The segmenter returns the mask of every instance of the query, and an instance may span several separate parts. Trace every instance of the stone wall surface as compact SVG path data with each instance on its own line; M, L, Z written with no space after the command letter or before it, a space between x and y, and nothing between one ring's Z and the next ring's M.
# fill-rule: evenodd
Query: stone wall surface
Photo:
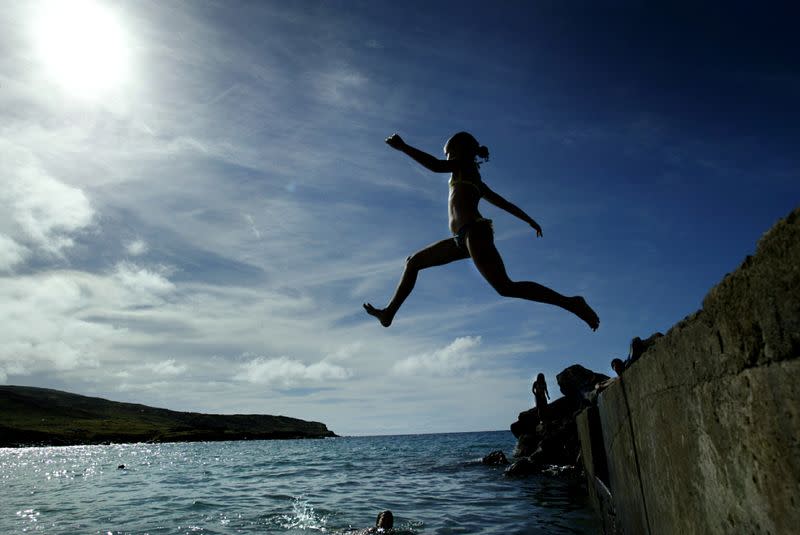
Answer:
M702 309L676 325L598 397L600 427L608 465L608 482L618 520L627 534L705 534L760 533L777 535L800 532L800 207L762 236L755 255L746 259L739 269L725 277L705 298Z

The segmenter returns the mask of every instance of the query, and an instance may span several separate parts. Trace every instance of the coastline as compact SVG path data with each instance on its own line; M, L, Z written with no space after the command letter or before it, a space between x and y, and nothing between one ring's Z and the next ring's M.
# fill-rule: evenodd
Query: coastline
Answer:
M349 533L374 525L377 512L388 509L394 513L396 530L409 534L447 532L499 535L531 532L533 526L550 535L592 534L595 520L581 480L565 482L557 478L508 479L499 468L485 466L477 462L485 448L510 450L513 446L513 434L504 431L440 434L345 437L328 440L243 441L197 443L143 444L66 448L0 449L0 464L4 466L4 508L12 513L0 518L0 533L22 533L44 528L47 533L150 533L156 532L183 533L191 526L199 532L256 534L271 533Z
M323 423L282 416L250 414L223 415L173 411L144 405L118 402L49 389L8 385L0 385L0 447L18 447L92 445L116 443L161 443L239 440L275 440L337 437Z

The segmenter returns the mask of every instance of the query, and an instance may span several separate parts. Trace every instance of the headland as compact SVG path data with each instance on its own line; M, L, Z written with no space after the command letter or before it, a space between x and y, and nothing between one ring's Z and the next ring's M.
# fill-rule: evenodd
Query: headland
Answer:
M50 389L20 386L0 386L0 447L53 446L118 443L288 439L333 437L337 436L322 423L281 416L247 414L223 415L174 411L137 404L117 402Z

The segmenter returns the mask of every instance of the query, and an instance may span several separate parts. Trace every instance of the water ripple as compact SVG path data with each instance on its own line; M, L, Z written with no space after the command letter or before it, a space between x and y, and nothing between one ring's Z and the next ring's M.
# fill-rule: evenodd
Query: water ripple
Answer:
M395 514L398 534L520 534L538 532L557 534L592 533L594 521L587 507L584 489L552 478L504 479L502 470L481 465L477 460L491 450L502 449L510 453L515 441L509 432L390 437L361 437L315 440L92 446L49 448L0 449L0 477L4 490L4 500L0 508L0 533L191 534L243 533L318 534L322 533L351 534L374 524L377 511L390 508Z

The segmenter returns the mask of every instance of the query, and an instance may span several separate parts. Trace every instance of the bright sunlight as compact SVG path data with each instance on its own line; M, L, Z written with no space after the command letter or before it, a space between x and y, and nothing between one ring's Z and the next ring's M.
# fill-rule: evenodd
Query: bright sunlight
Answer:
M80 96L92 98L108 90L116 88L125 80L128 70L128 49L123 29L115 13L106 6L95 0L50 1L44 5L35 29L35 39L39 55L46 69L46 75L70 92Z

